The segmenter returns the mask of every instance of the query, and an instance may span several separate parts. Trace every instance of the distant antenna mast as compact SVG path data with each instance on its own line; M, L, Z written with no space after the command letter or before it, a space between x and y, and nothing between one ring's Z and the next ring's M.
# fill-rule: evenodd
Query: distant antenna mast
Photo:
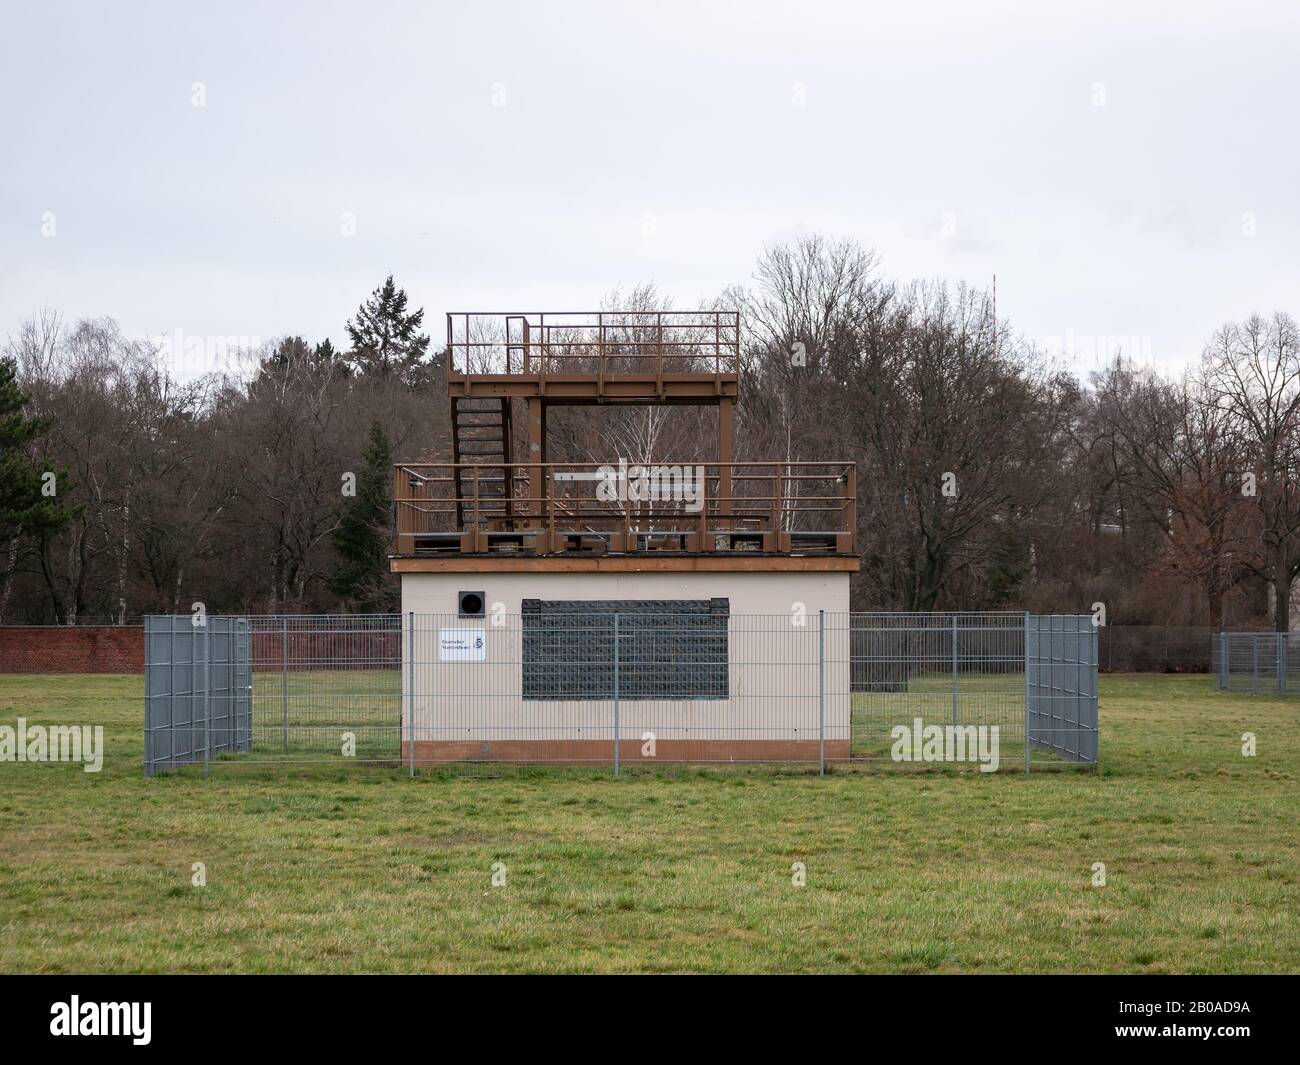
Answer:
M993 328L993 357L997 358L998 347L997 297L996 280L996 275L994 272L992 282L992 306Z

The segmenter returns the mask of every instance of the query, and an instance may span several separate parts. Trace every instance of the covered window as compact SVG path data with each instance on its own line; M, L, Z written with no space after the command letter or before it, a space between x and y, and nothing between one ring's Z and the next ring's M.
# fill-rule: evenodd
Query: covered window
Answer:
M522 603L523 662L523 695L525 699L568 700L623 699L724 699L728 697L728 598L696 600L628 600L610 601L525 599Z

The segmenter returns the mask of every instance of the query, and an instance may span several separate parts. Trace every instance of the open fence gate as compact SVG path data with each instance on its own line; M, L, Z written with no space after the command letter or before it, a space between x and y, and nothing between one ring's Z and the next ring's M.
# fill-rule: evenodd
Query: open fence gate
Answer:
M251 630L248 618L208 616L200 623L191 615L151 615L144 618L145 704L145 775L199 762L207 769L213 757L228 753L249 753L252 748L252 699Z

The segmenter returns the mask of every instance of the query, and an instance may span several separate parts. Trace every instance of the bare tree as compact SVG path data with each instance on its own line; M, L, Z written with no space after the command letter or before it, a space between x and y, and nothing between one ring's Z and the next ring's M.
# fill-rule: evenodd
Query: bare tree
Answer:
M352 451L345 443L350 415L347 378L320 372L306 344L298 338L288 338L274 345L251 380L245 396L229 395L221 411L222 442L227 478L223 490L230 502L229 519L260 549L266 578L264 600L273 612L303 606L311 586L322 583L330 570L324 553L337 520L341 485Z
M1046 503L1063 491L1059 461L1074 382L1035 367L1030 352L1018 352L1006 341L995 343L990 304L984 294L936 285L916 285L909 292L893 328L863 335L861 363L850 379L853 404L852 431L865 450L865 467L858 476L865 497L858 513L868 528L865 561L908 610L932 610L954 576L987 559L997 541L1020 537L1020 553L1028 553L1027 530Z
M1201 376L1207 403L1232 420L1245 449L1246 475L1244 490L1256 507L1260 537L1259 551L1243 560L1271 586L1274 598L1274 620L1277 631L1290 630L1290 591L1300 568L1300 434L1300 332L1291 316L1279 312L1267 319L1255 314L1242 323L1230 323L1219 329L1205 349Z
M1242 468L1241 443L1232 418L1219 406L1207 400L1200 382L1191 378L1175 383L1148 372L1139 372L1119 360L1096 380L1098 418L1096 439L1107 442L1116 481L1129 490L1125 498L1160 532L1165 544L1164 557L1173 570L1203 590L1210 622L1223 622L1224 596L1233 579L1232 562L1249 554L1240 476Z

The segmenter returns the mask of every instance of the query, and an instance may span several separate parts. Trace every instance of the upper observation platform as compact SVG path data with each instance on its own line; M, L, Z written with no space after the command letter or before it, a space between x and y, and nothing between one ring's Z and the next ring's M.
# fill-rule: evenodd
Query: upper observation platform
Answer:
M603 403L711 404L736 398L740 373L740 315L734 311L605 311L564 313L455 312L447 315L448 389L450 397L535 397L563 404Z

